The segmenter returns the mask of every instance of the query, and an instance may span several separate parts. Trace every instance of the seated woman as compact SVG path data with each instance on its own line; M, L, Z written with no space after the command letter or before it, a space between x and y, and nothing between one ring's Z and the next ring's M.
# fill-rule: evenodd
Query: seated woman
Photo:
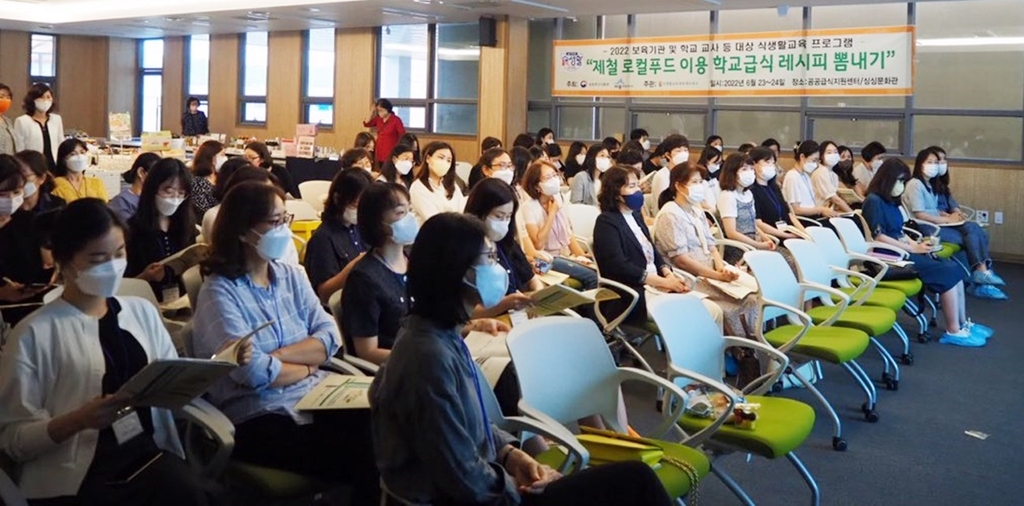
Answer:
M127 244L128 260L126 275L148 281L159 301L166 302L175 300L181 296L181 283L172 269L159 262L194 244L196 235L195 224L189 191L191 177L183 162L173 158L164 158L157 162L149 171L144 184L138 210L128 224Z
M60 144L57 153L56 169L52 172L55 177L53 194L69 203L80 198L96 198L106 202L108 198L103 182L97 177L85 174L91 163L87 147L83 141L78 139L67 139Z
M313 287L322 301L326 303L332 294L345 287L346 280L356 261L362 257L366 248L357 228L359 197L365 189L372 184L369 172L361 168L349 168L338 173L330 187L322 217L322 224L313 234L308 242L305 259L305 266Z
M754 248L764 250L775 250L775 244L758 226L753 193L749 189L754 185L756 178L753 160L747 155L736 152L727 158L720 173L719 182L721 189L717 206L725 238L743 243ZM743 253L739 248L727 247L724 256L725 262L736 265L742 258Z
M115 297L126 266L124 226L102 200L87 198L79 199L44 219L65 286L62 296L30 315L14 329L0 358L0 451L20 464L19 488L32 505L71 504L149 504L160 505L207 504L198 475L184 462L182 449L171 412L155 408L131 408L131 399L117 391L151 361L178 358L175 349L155 307L138 297ZM118 483L150 463L147 469L125 483Z
M812 172L810 177L816 205L823 207L828 207L840 213L848 213L852 211L851 207L839 194L839 188L840 182L838 174L834 170L841 160L837 145L831 141L823 141L819 147L819 158L820 162L817 168Z
M565 274L582 283L585 289L596 288L598 280L596 272L587 266L592 263L592 259L586 255L573 233L571 225L562 208L563 204L560 193L560 180L557 170L548 162L535 162L527 169L522 182L523 189L530 198L523 202L522 214L528 236L537 251L542 251L553 257L552 269Z
M357 147L347 150L341 157L340 162L342 169L353 168L359 168L376 177L378 174L375 170L372 158L372 152L366 149Z
M373 441L379 469L388 497L385 504L490 504L557 505L596 504L663 506L671 502L649 466L638 463L620 463L594 467L564 478L517 448L517 439L491 424L478 391L482 386L462 338L472 327L467 309L478 305L491 306L501 300L504 270L494 261L495 251L480 220L467 215L441 214L427 221L414 246L409 267L409 296L414 302L390 359L378 372L370 389Z
M235 446L232 459L315 477L332 484L348 482L355 488L353 504L376 505L377 474L373 461L367 413L353 409L312 413L296 411L294 405L328 375L318 368L339 350L340 339L334 319L324 310L301 267L279 262L292 238L288 226L292 217L286 210L283 193L276 186L251 181L232 188L223 200L209 257L203 264L205 277L194 319L193 347L197 356L210 357L230 340L244 336L268 321L274 324L252 336L252 360L236 369L209 390L206 396L235 424Z
M709 296L705 301L711 301L719 306L719 314L724 314L724 329L728 336L750 336L757 323L759 306L756 294L750 294L739 301L706 280L715 280L728 283L736 280L739 276L735 271L728 269L717 248L707 220L700 205L705 197L706 187L700 170L686 165L678 165L672 169L670 186L659 198L660 209L654 226L654 243L660 254L674 266L698 278L698 285L691 288Z
M510 155L501 148L492 148L485 151L469 176L468 187L472 189L476 184L485 179L493 177L502 180L508 185L512 185L515 174L515 166Z
M597 196L600 179L603 173L613 166L613 160L608 149L602 144L596 143L587 150L585 160L580 171L573 177L570 193L570 203L577 204L583 204L597 206Z
M210 209L219 204L219 200L214 196L214 187L219 172L228 159L224 145L217 141L207 140L197 149L191 165L192 178L189 187L191 197L191 204L195 211L195 216L203 216Z
M587 147L583 142L575 141L571 143L565 158L565 163L561 170L563 178L567 181L572 178L578 173L583 170L583 165L586 159L586 153Z
M229 186L229 182L235 173L244 168L254 170L263 170L261 169L256 169L246 160L242 157L234 157L227 160L221 167L217 174L217 182L214 184L212 196L219 202L223 199ZM214 221L219 210L219 203L205 212L201 217L202 230L201 234L205 242L209 242L212 235L212 229ZM265 171L262 171L265 175L264 180L274 177ZM195 215L199 219L200 215Z
M820 146L814 140L805 140L796 148L796 165L784 175L782 191L786 201L797 215L817 220L825 220L839 215L832 208L825 205L819 205L815 197L810 175L818 168L820 157Z
M119 217L122 221L127 222L137 211L144 180L147 172L161 158L157 153L147 152L138 155L134 161L131 168L122 174L122 180L129 185L117 195L111 199L108 205Z
M411 132L407 132L399 138L398 144L403 144L412 148L414 155L414 167L420 166L422 162L421 157L420 143L417 136Z
M380 174L375 179L375 181L391 183L398 183L403 185L408 189L414 180L414 176L411 170L415 167L416 150L407 144L398 144L392 151L390 156L386 162L382 165Z
M840 195L851 209L858 209L862 208L863 199L858 195L855 190L857 182L853 174L853 164L852 160L841 160L831 169L838 179L838 188L841 189Z
M703 209L710 211L715 212L717 203L718 196L721 190L719 179L721 167L724 159L724 155L721 146L707 145L702 151L696 166L701 169L706 188L706 197L704 201L701 205Z
M967 221L950 194L948 168L944 152L935 146L918 152L912 177L906 185L906 190L902 198L902 202L915 219L942 226L939 230L939 238L943 241L961 246L966 256L968 266L972 272L971 280L976 286L972 288L971 293L980 298L1003 300L1009 299L998 286L1006 283L992 270L992 261L989 251L989 239L984 230L974 221ZM940 210L940 195L943 203Z
M650 160L657 164L658 168L654 176L650 177L650 192L656 201L660 194L669 187L670 171L675 166L688 163L690 159L689 142L686 137L678 134L673 134L666 137L657 147Z
M260 142L250 142L245 147L244 156L253 166L267 170L275 177L275 184L291 197L297 198L301 197L298 188L287 168L279 164L275 164L270 151L264 143Z
M423 152L424 164L420 168L409 190L411 200L412 210L417 221L421 224L434 215L443 212L452 212L461 213L464 207L465 197L457 182L455 154L450 145L444 142L432 142L426 146Z
M637 326L643 326L648 320L646 306L645 285L665 293L682 293L688 291L685 283L673 274L671 266L664 262L652 243L649 231L641 214L644 200L638 184L637 171L624 166L616 166L605 173L599 198L601 213L597 219L594 230L594 257L604 277L628 286L638 292L639 300L624 322ZM625 297L602 303L602 310L612 315L618 315L625 311L629 299Z
M804 228L783 195L779 187L777 178L778 170L776 165L777 157L771 149L766 147L752 149L749 155L754 164L755 172L755 184L751 186L749 191L753 194L758 228L763 232L782 240L801 237L790 230L792 228L801 233L805 233Z
M864 216L874 234L874 240L908 253L920 278L931 292L939 293L945 319L946 333L940 338L939 343L973 347L984 346L986 338L991 337L991 329L978 324L971 324L966 316L966 303L963 280L966 276L962 269L951 260L942 260L932 256L931 244L915 242L903 233L904 218L900 210L900 200L905 188L905 183L911 176L909 167L898 158L888 158L880 166L869 186L863 209Z

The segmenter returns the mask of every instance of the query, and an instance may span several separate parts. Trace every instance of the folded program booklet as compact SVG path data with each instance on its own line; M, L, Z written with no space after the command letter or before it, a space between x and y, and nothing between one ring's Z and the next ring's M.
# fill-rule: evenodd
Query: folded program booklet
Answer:
M196 243L189 247L182 250L177 253L166 258L159 262L166 267L170 267L176 276L180 276L187 270L203 261L207 258L209 251L209 246L204 243Z
M489 385L493 388L511 361L510 355L506 345L507 333L501 333L494 335L483 332L470 332L464 339L471 356L480 367Z
M295 409L302 411L331 410L340 409L369 409L368 389L374 378L369 376L352 376L331 373L322 380L296 404Z
M587 304L594 304L595 302L618 299L619 295L610 289L600 288L580 292L564 285L552 285L529 294L534 304L528 311L531 317L547 316L564 310Z

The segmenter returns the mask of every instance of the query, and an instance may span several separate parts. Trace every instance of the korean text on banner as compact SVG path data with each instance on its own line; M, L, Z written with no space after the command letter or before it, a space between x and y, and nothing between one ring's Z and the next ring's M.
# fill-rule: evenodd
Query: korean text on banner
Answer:
M913 93L914 55L914 26L812 30L695 36L554 41L552 96L623 97L685 97L857 95L909 95Z

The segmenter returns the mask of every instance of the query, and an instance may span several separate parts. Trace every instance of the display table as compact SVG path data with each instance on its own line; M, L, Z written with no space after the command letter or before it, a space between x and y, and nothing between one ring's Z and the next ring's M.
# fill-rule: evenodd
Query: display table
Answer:
M307 181L316 180L331 181L334 177L342 168L340 160L334 160L327 158L316 159L293 157L287 157L285 165L293 180L296 186Z

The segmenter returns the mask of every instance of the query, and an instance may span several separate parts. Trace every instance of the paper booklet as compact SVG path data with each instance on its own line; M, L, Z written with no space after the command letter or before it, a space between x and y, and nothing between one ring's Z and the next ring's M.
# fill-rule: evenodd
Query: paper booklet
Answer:
M599 301L618 299L619 295L610 289L600 288L581 292L563 285L552 285L530 294L534 305L528 310L531 317L547 316L564 310L587 304L593 304Z
M965 221L956 221L958 222L946 223L935 223L932 225L936 225L940 227L956 227L961 226L965 224Z
M798 236L804 239L809 240L813 239L806 233L800 229L791 225L785 224L780 227L781 231L790 233Z
M546 273L542 274L538 276L542 283L544 283L546 286L563 284L570 276L562 273L550 270Z
M738 300L743 298L752 293L756 293L759 289L757 281L753 276L730 265L726 265L725 269L739 274L739 278L731 282L727 282L706 278L702 278L707 282L722 291L729 296Z
M882 251L873 250L868 252L868 255L872 257L883 261L891 266L902 267L912 266L913 262L906 260L902 260L898 255L886 253Z
M174 272L175 276L180 276L187 270L203 261L208 257L209 247L206 243L197 243L180 251L179 252L164 259L159 262L160 264L170 268Z
M222 350L210 359L199 359L185 358L158 360L150 363L125 383L117 393L132 397L131 405L138 407L154 407L170 409L178 409L202 394L218 380L225 376L238 366L237 357L237 350L255 334L274 322L267 322Z
M501 333L494 335L483 332L470 332L464 340L474 361L480 366L489 385L493 388L504 371L511 362L511 358L506 345L507 333Z
M368 393L369 388L374 378L370 376L353 376L331 373L319 383L296 404L295 409L302 411L348 409L366 409L370 408Z

